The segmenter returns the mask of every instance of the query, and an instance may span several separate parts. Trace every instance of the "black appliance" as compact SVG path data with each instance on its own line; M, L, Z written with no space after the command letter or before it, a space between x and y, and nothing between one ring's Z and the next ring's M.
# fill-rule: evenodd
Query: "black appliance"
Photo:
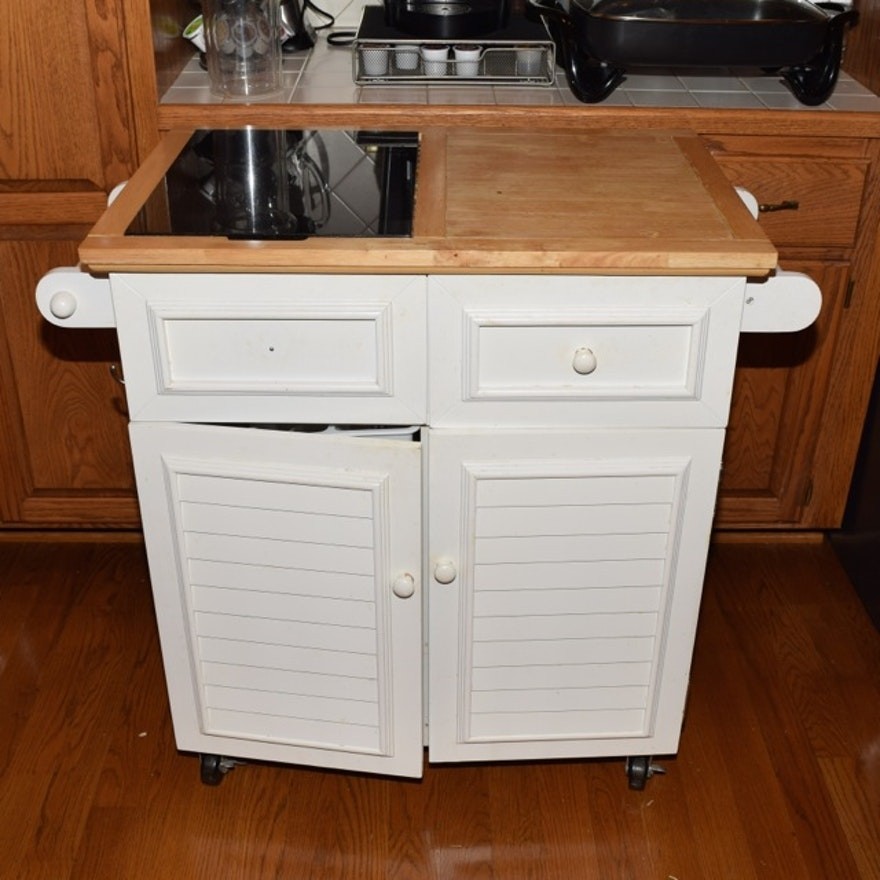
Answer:
M313 47L315 43L315 31L305 18L305 11L310 5L308 0L283 0L280 4L280 16L286 35L282 44L282 49L285 53L299 51Z
M418 134L410 132L356 132L337 130L271 130L247 128L243 129L196 131L169 167L165 175L126 231L127 235L223 236L230 239L261 240L297 240L315 236L364 237L368 236L411 236L418 150Z
M557 48L557 57L577 98L590 104L605 99L623 79L627 70L638 66L752 68L781 76L801 103L812 106L823 103L832 92L839 73L846 27L855 23L858 14L837 4L796 0L596 0L570 0L566 9L556 0L529 0L529 12L544 19Z
M508 0L384 0L386 24L404 33L424 39L454 40L476 37L499 30L505 26L508 16Z

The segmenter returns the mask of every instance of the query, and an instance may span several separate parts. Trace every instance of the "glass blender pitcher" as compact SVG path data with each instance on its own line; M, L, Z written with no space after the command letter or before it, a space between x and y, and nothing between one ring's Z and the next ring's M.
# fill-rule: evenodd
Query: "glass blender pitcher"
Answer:
M267 95L281 90L281 51L280 0L202 0L207 63L212 89L216 94L237 98Z

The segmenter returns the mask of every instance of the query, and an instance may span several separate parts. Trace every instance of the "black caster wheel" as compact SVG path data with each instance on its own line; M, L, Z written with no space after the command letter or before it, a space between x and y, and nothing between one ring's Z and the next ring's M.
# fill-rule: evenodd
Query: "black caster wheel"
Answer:
M233 766L232 762L218 755L210 754L200 754L200 779L203 784L211 786L216 786L220 784L225 776Z
M663 768L653 764L651 756L633 756L626 759L626 771L630 789L640 791L644 790L647 782L656 772L661 774L665 772Z

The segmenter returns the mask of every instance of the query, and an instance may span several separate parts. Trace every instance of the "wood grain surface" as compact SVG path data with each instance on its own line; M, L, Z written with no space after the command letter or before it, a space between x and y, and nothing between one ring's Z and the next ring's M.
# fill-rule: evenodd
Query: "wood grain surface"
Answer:
M0 316L0 427L3 439L0 448L0 519L3 524L137 526L138 513L128 439L124 389L113 379L108 366L120 359L113 330L82 330L73 332L47 324L35 309L34 290L41 276L56 265L75 265L78 236L64 242L56 228L52 232L47 240L20 239L0 240L2 312Z
M633 880L873 880L880 875L880 639L827 544L729 543L712 547L681 749L641 793L628 790L621 760L427 766L423 781L402 781L295 767L250 764L236 767L217 789L200 785L196 757L177 753L172 736L143 549L138 543L17 543L0 544L0 872L1 880L152 880L164 876L193 880L320 880L586 878Z
M174 132L146 162L79 249L82 261L94 271L274 271L529 272L763 275L776 265L776 252L758 225L754 223L697 137L666 132L500 132L460 129L426 132L427 143L419 164L413 238L404 239L311 238L305 241L232 241L219 237L127 236L123 233L185 141L186 132Z

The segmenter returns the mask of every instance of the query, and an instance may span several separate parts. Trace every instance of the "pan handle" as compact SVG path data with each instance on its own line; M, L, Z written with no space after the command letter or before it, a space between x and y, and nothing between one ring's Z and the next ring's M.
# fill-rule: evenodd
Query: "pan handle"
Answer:
M858 16L858 12L849 4L838 2L834 2L834 0L813 0L813 5L829 13L835 13L846 14L848 19L857 20Z
M529 9L539 16L546 16L556 22L568 28L572 25L572 20L568 13L553 0L549 0L549 2L542 2L542 0L528 0Z
M834 16L828 22L824 47L818 55L806 64L792 67L784 73L783 77L798 99L807 106L817 106L823 103L832 93L838 77L843 49L845 26L857 20L859 14L854 10L847 11Z
M557 48L557 62L564 71L573 95L583 103L598 103L608 96L624 78L624 71L600 62L592 58L580 48L576 37L574 21L568 13L553 0L528 0L528 11L546 17L545 23Z

